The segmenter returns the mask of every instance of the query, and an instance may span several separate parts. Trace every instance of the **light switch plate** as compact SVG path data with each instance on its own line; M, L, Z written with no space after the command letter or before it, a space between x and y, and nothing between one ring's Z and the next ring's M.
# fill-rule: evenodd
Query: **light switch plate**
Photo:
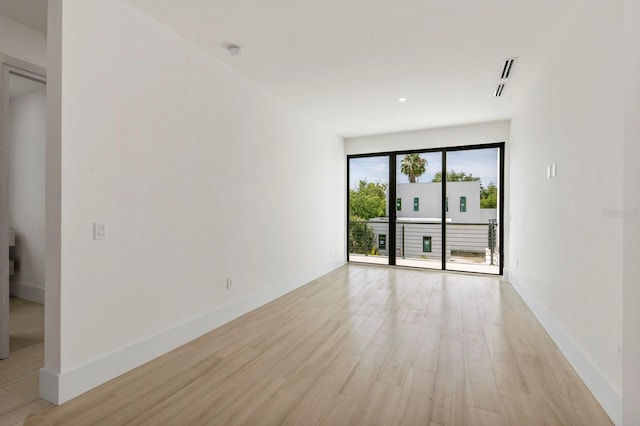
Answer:
M106 238L106 223L104 222L94 222L94 240L105 240Z

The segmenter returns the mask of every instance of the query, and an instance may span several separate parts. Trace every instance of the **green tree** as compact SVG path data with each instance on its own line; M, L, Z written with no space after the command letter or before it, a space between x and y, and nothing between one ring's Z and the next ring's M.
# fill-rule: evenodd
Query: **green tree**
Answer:
M373 218L386 216L386 184L377 183L373 183L362 180L358 184L358 188L349 190L349 205L350 211L349 234L349 252L354 253L367 254L373 247L375 243L375 236L373 230L365 221Z
M376 217L382 217L386 216L386 184L373 183L362 180L358 183L358 188L354 190L350 190L349 202L350 212L350 217L356 220L359 219L367 220Z
M497 208L497 187L494 183L490 183L487 188L481 188L480 205L481 208Z
M466 175L466 172L457 172L453 170L447 173L447 182L475 181L479 181L480 179L479 177L475 177L471 174ZM437 172L431 182L442 182L442 172Z
M423 158L418 154L408 154L404 156L401 162L401 167L400 172L408 176L410 183L416 183L419 177L426 172L427 159Z
M349 253L368 254L373 247L375 237L372 229L365 221L351 220L349 223Z

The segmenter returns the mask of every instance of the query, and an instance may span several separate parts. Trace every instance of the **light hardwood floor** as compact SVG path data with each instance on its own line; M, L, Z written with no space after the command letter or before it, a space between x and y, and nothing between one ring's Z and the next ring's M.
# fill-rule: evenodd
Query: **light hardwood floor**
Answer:
M53 405L38 398L38 370L43 364L44 318L44 309L43 305L12 297L10 301L10 358L0 361L0 425L14 425L21 424L28 415Z
M120 425L153 424L164 425L203 424L402 425L607 425L612 423L511 286L494 278L351 264L341 268L198 339L58 407L52 407L28 418L26 425L78 424Z
M44 305L14 297L10 297L10 351L15 352L25 348L44 343Z

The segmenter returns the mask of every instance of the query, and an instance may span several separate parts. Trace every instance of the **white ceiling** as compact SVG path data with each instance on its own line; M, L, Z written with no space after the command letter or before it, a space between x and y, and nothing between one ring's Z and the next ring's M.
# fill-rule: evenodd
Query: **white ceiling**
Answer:
M296 108L330 126L343 136L360 135L510 118L572 10L574 0L332 0L312 1L290 0L127 0L215 55L271 92L285 99ZM501 100L493 97L504 59L518 55L519 59ZM228 43L236 43L244 49L240 56L230 56L224 47ZM407 102L399 104L398 97L407 97Z
M219 58L304 114L326 124L344 137L503 119L511 117L535 75L543 64L555 39L561 35L576 4L576 0L334 0L311 1L290 0L126 0ZM0 12L37 28L43 25L43 0L0 0ZM515 56L519 57L502 98L494 98L493 93L499 81L503 60ZM230 56L225 48L230 42L240 45L243 50L240 56ZM406 103L398 103L399 97L407 97Z

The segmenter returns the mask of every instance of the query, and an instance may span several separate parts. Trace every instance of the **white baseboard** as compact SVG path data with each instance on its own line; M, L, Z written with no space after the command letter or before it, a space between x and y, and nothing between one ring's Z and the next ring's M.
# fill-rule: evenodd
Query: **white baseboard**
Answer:
M71 370L58 373L49 371L44 368L40 369L40 397L56 404L61 404L99 385L195 339L228 322L312 281L317 278L343 265L344 261L334 261L289 280L190 320L112 353Z
M58 388L59 379L60 375L41 368L39 372L39 396L44 399L55 404L60 404Z
M45 297L44 292L44 288L24 283L14 282L10 282L10 294L13 296L40 304L44 304Z
M570 336L559 323L553 314L539 301L535 295L527 286L523 284L513 272L509 271L509 281L550 336L577 373L609 416L615 425L622 426L622 397L593 363L585 355Z

